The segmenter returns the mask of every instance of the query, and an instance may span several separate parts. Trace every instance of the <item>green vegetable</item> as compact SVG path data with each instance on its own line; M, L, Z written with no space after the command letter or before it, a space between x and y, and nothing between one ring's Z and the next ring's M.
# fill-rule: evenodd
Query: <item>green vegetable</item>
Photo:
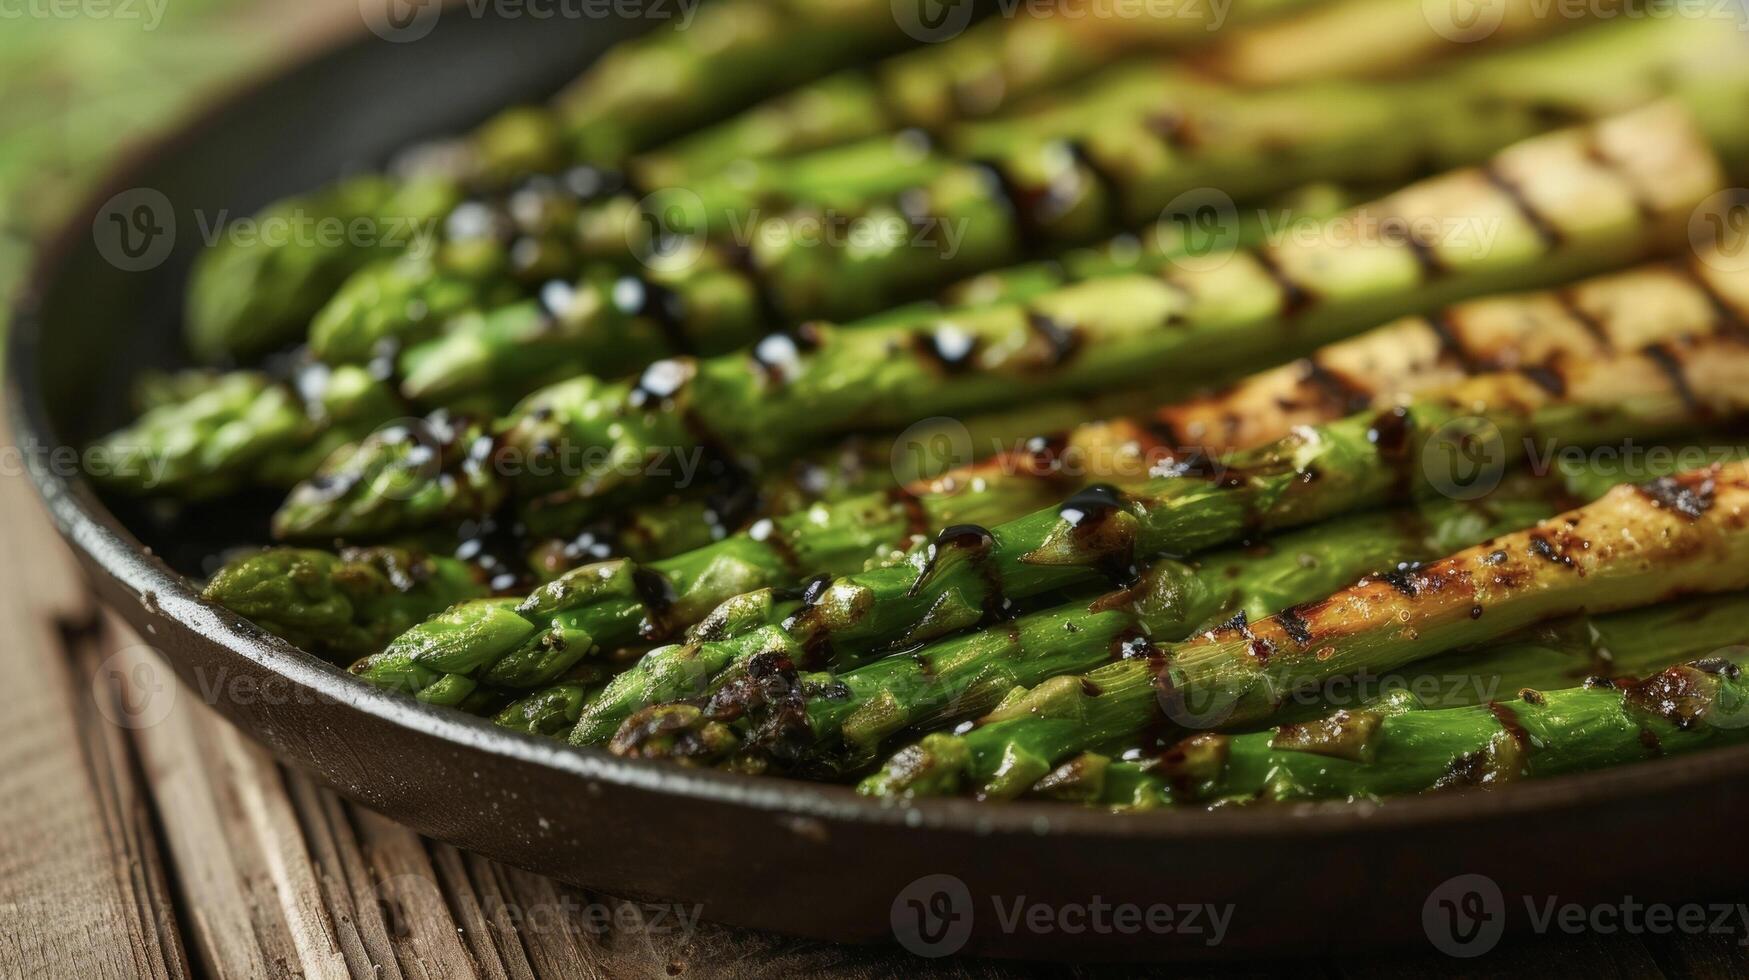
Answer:
M254 234L244 238L231 228L196 261L187 298L186 340L195 357L204 361L254 358L299 339L312 316L352 272L379 257L414 246L457 201L455 189L445 181L420 179L401 183L375 176L354 178L304 196L281 201L253 217Z
M1285 725L1271 731L1239 735L1194 735L1147 763L1117 762L1093 753L1082 754L1041 779L1035 790L1044 796L1134 810L1170 805L1323 799L1368 800L1433 790L1498 787L1523 779L1580 772L1741 742L1749 732L1749 696L1739 665L1719 659L1705 659L1664 669L1643 681L1546 691L1524 688L1514 697L1476 706L1429 710L1399 696L1376 708L1338 711L1318 721Z
M1273 725L1300 724L1314 730L1334 712L1376 709L1383 702L1406 698L1417 704L1441 708L1490 703L1525 688L1549 690L1576 685L1586 677L1629 678L1653 674L1675 662L1718 655L1749 639L1749 596L1735 595L1692 599L1676 604L1561 620L1519 638L1428 660L1374 698L1334 697L1335 687L1326 685L1295 692L1288 707L1268 718ZM1165 667L1127 660L1077 676L1057 675L1029 691L1014 690L973 728L961 735L929 735L896 753L884 768L861 783L864 793L905 797L970 791L983 798L1009 798L1027 792L1064 760L1072 761L1081 751L1116 744L1134 744L1146 728L1189 719L1191 706L1178 695L1169 695L1163 712L1156 679ZM1148 762L1154 768L1175 757L1170 748ZM1221 723L1218 710L1201 721ZM1220 707L1225 702L1217 698L1201 708ZM1369 671L1362 679L1380 680L1380 674ZM1291 601L1269 608L1272 613L1291 605ZM1361 688L1340 685L1344 693Z
M259 372L198 373L159 383L143 395L156 403L130 425L93 443L88 472L105 485L125 492L197 499L217 496L250 486L289 487L313 475L329 450L360 439L402 412L395 394L360 367L315 368L302 372L295 384L278 382Z
M1590 120L1680 89L1698 106L1736 105L1748 79L1734 34L1713 24L1679 19L1652 24L1616 24L1528 51L1493 55L1425 80L1384 84L1327 82L1256 91L1213 83L1203 76L1150 64L1126 71L1067 104L1010 121L965 127L938 152L909 135L887 136L794 158L754 161L639 201L626 193L584 204L575 250L623 270L630 256L645 256L655 274L621 280L593 269L560 293L583 293L581 305L544 312L532 306L467 322L460 336L412 367L414 397L434 397L515 377L525 381L531 364L611 376L665 352L710 354L742 347L784 323L861 317L970 274L1014 263L1037 251L1084 244L1123 228L1169 221L1213 230L1200 248L1228 248L1240 224L1229 212L1232 200L1255 201L1313 181L1399 182L1433 166L1465 164L1563 121ZM374 307L341 304L378 335L417 341L430 338L429 302L408 317L401 292L426 290L460 303L462 292L506 289L503 277L469 274L391 291ZM1708 136L1733 146L1749 146L1731 117L1721 116ZM659 294L662 303L646 311L641 298ZM537 340L540 354L517 354Z
M714 690L757 688L757 682L736 679L784 662L801 669L845 665L991 622L1014 602L1063 589L1086 589L1158 556L1192 553L1246 536L1306 525L1407 496L1462 494L1474 485L1437 465L1448 448L1470 446L1500 469L1538 444L1597 445L1629 438L1647 438L1743 413L1749 353L1735 341L1717 340L1644 354L1556 361L1539 382L1518 373L1482 376L1440 395L1306 429L1255 451L1236 454L1201 472L1158 479L1125 492L1109 488L1079 494L1061 506L990 528L950 528L905 560L810 588L806 603L784 602L769 592L740 596L713 614L691 643L652 652L641 665L610 684L595 720L587 711L573 738L588 743L606 736L621 717L654 699L687 697ZM830 697L810 697L828 713L846 706ZM809 676L812 691L835 691L827 681ZM786 724L807 715L785 710Z
M870 0L732 0L710 6L679 30L662 29L615 48L555 99L550 110L518 108L500 114L461 142L409 159L409 178L370 176L346 179L322 190L276 203L255 217L261 236L229 237L202 256L190 285L187 336L191 349L202 359L251 358L295 340L346 277L373 260L394 255L433 234L470 190L495 188L520 175L555 171L571 163L618 165L627 155L779 89L839 67L844 60L890 50L903 40L887 3ZM592 172L578 171L577 180L590 182Z
M339 553L289 548L269 549L231 561L215 574L203 591L203 597L253 621L256 625L308 651L342 663L377 648L415 624L457 602L486 594L476 570L463 562L395 547L347 549Z
M1042 294L1025 302L945 314L925 329L902 325L844 330L818 326L764 340L748 355L659 361L633 383L579 377L535 393L498 425L504 452L519 463L516 476L489 472L493 502L516 490L529 523L577 523L599 504L636 493L652 460L672 465L709 442L759 457L783 455L840 431L903 425L920 417L979 411L1013 403L1019 391L1038 397L1154 382L1166 397L1174 384L1189 386L1241 364L1328 342L1391 317L1473 294L1547 283L1623 262L1668 239L1721 180L1713 161L1680 109L1661 106L1584 129L1544 137L1503 153L1487 171L1463 171L1407 189L1350 218L1363 229L1334 220L1324 232L1233 255L1206 267L1106 277ZM426 509L398 507L373 495L376 475L397 465L395 448L369 441L330 461L316 486L295 489L276 518L277 534L294 537L341 534L369 511L385 533L474 514L477 501L464 497ZM1486 243L1461 236L1416 244L1381 230L1368 214L1394 214L1457 226L1476 221L1498 231ZM1661 189L1658 201L1645 200L1640 189L1651 181Z
M1480 300L1450 308L1432 320L1415 316L1325 348L1306 360L1267 371L1220 393L1157 409L1151 419L1096 422L912 488L915 500L880 492L780 519L665 561L606 563L569 572L561 584L564 611L604 647L671 638L738 593L797 585L805 575L853 573L872 557L934 527L1015 517L1061 488L1098 480L1133 485L1173 457L1214 457L1283 437L1296 426L1333 421L1386 395L1453 385L1469 373L1513 367L1539 371L1555 359L1597 357L1658 342L1709 335L1732 327L1719 321L1711 294L1676 267L1659 264L1574 285L1562 291ZM622 705L647 702L642 669L633 669L615 688ZM1608 319L1587 324L1587 310L1608 310Z

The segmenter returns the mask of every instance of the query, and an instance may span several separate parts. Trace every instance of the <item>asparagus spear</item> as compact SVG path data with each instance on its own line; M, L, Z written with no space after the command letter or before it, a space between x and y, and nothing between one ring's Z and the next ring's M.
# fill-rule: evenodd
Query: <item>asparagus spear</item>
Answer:
M431 293L412 303L382 300L398 288L420 289L421 262L407 261L359 274L319 315L312 329L312 347L328 361L363 360L390 340L409 345L394 359L404 396L424 404L445 405L486 391L517 397L546 382L583 372L614 378L674 353L721 354L752 344L780 315L769 308L769 299L739 265L723 265L714 254L706 264L630 277L622 270L594 269L575 281L548 281L537 300L511 304L485 312L467 310L473 291L445 278L424 280ZM954 291L968 306L1020 301L1071 282L1132 271L1183 253L1186 235L1170 225L1140 239L1125 235L1104 248L1082 250L1061 260L989 274ZM1314 187L1283 202L1283 213L1307 221L1337 213L1344 198L1337 188ZM939 306L921 305L866 317L847 327L925 325L940 317ZM1246 216L1240 231L1240 242L1261 242L1266 227Z
M1700 597L1604 615L1583 615L1536 626L1504 641L1439 656L1420 664L1402 686L1380 684L1381 696L1356 704L1352 698L1311 698L1277 712L1270 719L1273 724L1315 722L1343 708L1372 707L1406 696L1425 708L1446 708L1490 703L1499 693L1533 689L1551 692L1606 678L1622 688L1676 664L1696 659L1723 660L1740 667L1749 653L1746 631L1749 594ZM1163 768L1180 754L1171 745L1155 745L1124 750L1121 762L1096 752L1083 753L1059 765L1030 791L1045 797L1106 805L1118 809L1149 809L1163 804L1168 799ZM936 760L926 752L911 756L925 765ZM951 781L959 777L946 772L942 778Z
M1576 686L1591 676L1616 680L1644 678L1679 662L1718 656L1740 664L1749 653L1749 594L1704 596L1601 615L1585 614L1535 626L1503 640L1444 654L1416 664L1402 678L1404 685L1425 707L1440 708L1479 704L1524 688L1552 690ZM1329 690L1317 698L1297 698L1267 719L1272 724L1312 720L1344 707L1365 707L1390 691L1360 699Z
M247 358L292 341L345 277L370 261L415 244L410 235L391 233L441 221L471 188L490 187L522 173L557 170L568 162L614 165L631 153L776 90L831 70L848 58L893 49L903 40L887 4L868 0L732 0L709 7L685 30L662 30L615 48L555 99L550 111L519 109L500 114L462 142L416 156L409 178L359 177L270 206L257 219L296 228L325 227L348 230L343 234L302 234L227 241L202 255L190 287L187 335L191 350L204 359ZM352 232L361 222L373 230L368 244ZM590 181L592 171L582 170L576 179Z
M393 392L362 369L350 367L331 369L317 366L303 371L291 382L280 382L259 371L181 378L171 390L160 388L150 396L161 401L128 426L95 442L90 451L106 465L91 465L88 472L107 486L130 493L166 495L195 499L217 496L247 486L289 487L311 476L327 453L341 444L358 440L402 411Z
M1149 727L1162 721L1159 689L1147 686L1160 668L1127 660L1077 676L1059 675L1027 691L1014 691L968 731L953 735L929 735L894 754L884 768L860 784L866 794L908 797L970 791L981 798L1009 798L1021 794L1082 749L1135 742ZM1497 691L1513 692L1525 688L1554 689L1576 685L1587 676L1628 677L1649 675L1675 662L1714 655L1749 637L1749 596L1697 598L1669 606L1577 617L1546 627L1560 635L1584 634L1580 656L1560 649L1541 637L1529 637L1438 657L1418 666L1415 680L1434 682L1392 687L1382 698L1406 696L1429 707L1455 707L1489 702ZM1309 691L1297 693L1286 709L1271 716L1270 723L1315 725L1337 711L1377 708L1379 699L1333 701ZM1125 754L1170 757L1177 739L1169 736L1163 747ZM1168 700L1167 708L1177 716L1165 724L1186 719L1182 700ZM1467 678L1473 684L1442 684L1445 678ZM1271 608L1276 612L1293 604L1291 600Z
M1616 685L1600 679L1583 687L1546 691L1524 688L1513 698L1476 706L1428 710L1401 696L1378 708L1336 712L1315 723L1290 724L1271 731L1240 735L1195 735L1149 764L1117 763L1089 752L1042 779L1037 789L1045 795L1132 810L1171 805L1322 799L1367 800L1434 790L1491 788L1523 779L1569 774L1741 742L1749 730L1749 691L1738 664L1711 658L1669 667L1642 681Z
M1485 171L1460 171L1391 196L1370 213L1449 222L1482 221L1500 233L1487 244L1459 237L1429 244L1378 231L1364 212L1328 233L1234 254L1218 267L1109 277L1056 290L1029 301L945 316L931 328L811 329L761 342L750 356L657 361L635 382L614 383L583 377L537 392L500 424L502 447L527 465L515 481L529 519L577 521L576 513L644 481L640 462L712 443L768 455L845 428L904 423L916 417L976 410L1012 401L1019 378L1034 396L1142 381L1199 379L1250 356L1279 357L1284 345L1308 347L1337 338L1362 325L1473 293L1538 284L1627 260L1672 234L1670 225L1719 185L1717 168L1679 108L1660 106L1591 127L1542 138L1505 152ZM294 491L276 518L276 533L290 537L332 535L368 510L398 529L469 514L473 502L462 498L423 513L372 499L368 475L393 464L393 450L367 442L326 469L325 482L351 492Z
M1399 181L1429 162L1448 165L1478 160L1504 144L1550 127L1547 105L1556 104L1570 121L1634 106L1692 78L1741 89L1741 39L1715 25L1688 23L1645 32L1617 25L1529 52L1491 56L1426 80L1389 86L1328 82L1260 92L1236 91L1159 71L1092 102L1073 116L969 128L954 140L956 155L941 155L938 175L907 191L903 209L838 195L829 209L907 228L957 228L963 235L953 247L916 247L910 236L892 248L802 241L781 232L798 224L794 213L771 218L774 234L755 227L751 259L766 293L793 317L848 317L952 277L1014 262L1032 247L1075 245L1120 227L1155 220L1185 192L1215 187L1235 198L1256 198L1316 179ZM674 230L722 231L730 222L707 202L693 223ZM614 250L624 248L624 234L600 237ZM622 223L618 209L605 208L616 231ZM1575 88L1572 76L1590 79L1588 88ZM1608 63L1608 73L1586 68ZM1720 137L1740 140L1727 128Z
M734 238L736 246L702 264L697 273L716 285L698 287L717 299L692 312L687 261L696 248L659 249L662 274L637 293L669 295L659 318L698 351L722 350L751 343L753 326L776 327L767 309L786 322L861 316L964 275L1015 262L1033 248L1076 245L1121 227L1158 219L1188 192L1217 188L1239 198L1264 197L1315 179L1400 181L1428 165L1468 162L1563 119L1579 119L1638 104L1690 78L1707 80L1704 100L1736 102L1718 89L1741 83L1740 38L1693 22L1630 30L1621 25L1533 54L1509 53L1412 86L1328 83L1264 92L1234 91L1184 74L1156 70L1125 76L1108 91L1044 116L968 129L955 139L955 153L921 153L911 140L881 137L866 145L756 165L750 178L721 174L644 208L625 194L585 207L578 245L584 254L624 264L629 241L642 250L651 234L664 244L693 233ZM597 375L626 366L608 353L626 315L598 297L546 342ZM395 297L363 318L389 334L420 332ZM486 329L485 344L465 343L443 361L453 370L495 351L515 350ZM1718 138L1745 142L1723 119ZM1575 90L1572 74L1604 80ZM517 317L530 324L541 321L537 311L525 308ZM541 335L531 324L515 332L522 340ZM731 290L719 281L727 275L743 281ZM1607 74L1583 69L1608 63Z
M248 238L225 236L201 254L193 271L187 298L186 341L197 358L206 361L253 358L298 338L314 312L353 271L377 257L411 246L430 233L430 224L456 203L456 191L445 181L418 179L400 183L377 177L355 178L314 193L280 202L255 216L260 227L290 229L284 236ZM329 247L317 247L309 229L353 229L368 226L370 235L343 234L321 238Z
M833 504L874 494L896 495L901 485L917 496L935 485L956 496L980 494L985 484L976 481L1022 468L1009 457L976 469L972 464L1025 445L1040 432L1061 432L1090 416L1148 410L1159 401L1155 394L1146 390L1122 391L1089 398L1042 402L897 433L857 434L827 448L773 463L751 474L731 466L702 493L680 494L618 510L580 529L567 529L560 537L541 540L532 548L537 575L544 582L589 561L622 556L638 562L652 562L714 544L764 518L776 518L822 504ZM938 518L966 510L964 504L936 503ZM1283 378L1280 389L1286 395L1302 389L1292 379ZM988 510L988 503L970 503L970 507Z
M454 211L444 226L449 240L435 254L385 261L358 271L315 316L310 342L320 357L335 362L360 361L389 344L409 345L433 339L445 330L446 320L464 312L486 310L538 291L560 313L571 304L552 302L552 290L564 288L580 253L611 251L616 261L570 282L570 292L594 296L609 308L587 310L588 318L572 330L603 320L593 329L605 333L589 351L604 357L615 351L614 343L648 345L686 338L735 338L747 318L765 315L778 298L749 278L738 253L717 251L702 262L681 263L652 257L648 264L658 270L639 286L653 294L663 289L695 305L686 320L650 337L622 325L611 305L629 242L661 248L638 213L639 203L617 184L592 176L584 182L537 175L500 200L475 202ZM903 133L794 160L758 162L686 187L671 210L660 193L642 205L661 214L661 237L679 230L665 225L697 215L744 216L794 200L828 193L883 196L938 171L920 137ZM617 312L648 334L661 310L634 308ZM462 324L463 332L483 330L479 324ZM629 361L635 350L616 354ZM661 274L665 267L685 275Z
M395 548L347 549L339 553L278 547L235 559L219 570L206 585L202 595L299 647L342 663L375 649L414 624L459 601L487 593L476 570L462 561Z
M1547 9L1534 0L1507 0L1489 7L1488 15L1498 15L1498 24L1487 15L1477 20L1477 28L1489 28L1483 38L1480 30L1467 31L1455 5L1444 3L1419 5L1398 0L1350 0L1342 3L1321 5L1304 13L1224 35L1212 48L1190 54L1191 61L1224 77L1255 86L1278 85L1331 73L1385 75L1412 72L1437 59L1465 54L1479 43L1510 44L1587 25L1583 17L1547 17ZM1606 2L1587 8L1586 14L1601 20L1619 13L1620 3ZM1122 21L1090 23L1087 33L1096 38ZM1119 29L1134 44L1134 29Z
M1026 106L1029 96L1051 93L1105 65L1113 55L1134 46L1134 35L1090 32L1077 18L1018 18L986 20L947 42L897 54L870 69L841 72L761 104L733 118L635 158L633 168L643 186L672 186L716 171L739 160L786 155L910 127L938 132L954 123ZM1260 72L1258 47L1280 48L1305 25L1322 34L1330 17L1325 4L1293 0L1236 7L1217 25L1178 10L1150 25L1148 50L1190 48L1201 71L1250 83ZM1433 35L1417 10L1418 33L1393 22L1387 30L1350 32L1342 44L1326 44L1327 57L1271 68L1270 84L1373 72L1385 58L1391 66L1415 55L1437 56L1450 50L1429 49L1421 35ZM1400 21L1409 8L1398 0L1369 0L1332 6L1354 8L1346 17ZM1254 41L1246 37L1252 28L1268 32ZM1289 60L1272 49L1275 61Z
M1391 670L1452 646L1502 635L1533 622L1579 611L1603 612L1646 604L1683 591L1718 592L1740 589L1749 578L1741 514L1749 499L1749 464L1733 462L1612 492L1594 505L1396 576L1369 579L1319 602L1293 608L1239 630L1216 630L1168 651L1157 668L1139 662L1096 671L1096 690L1079 722L1054 726L1074 744L1084 746L1110 723L1130 732L1163 714L1169 724L1186 722L1181 705L1205 700L1192 727L1243 723L1263 718L1296 692L1313 688L1334 675ZM997 795L1016 793L1048 770L1048 758L1063 755L1040 725L1026 724L1030 745L1006 747L1002 774L990 776Z
M743 737L748 747L771 752L777 760L811 769L854 769L896 730L989 706L1009 688L1088 670L1115 657L1147 655L1154 639L1183 635L1218 613L1243 619L1247 609L1271 610L1321 596L1369 571L1432 557L1532 523L1555 512L1549 487L1530 487L1491 499L1486 505L1442 501L1420 510L1337 519L1283 537L1268 556L1219 554L1204 562L1166 560L1154 563L1130 589L1090 604L1085 600L1021 617L1006 626L951 638L838 674L795 676L778 655L756 656L746 665L746 683L725 684L703 707L665 703L632 713L644 696L674 693L673 677L657 677L652 685L623 674L587 707L572 739L582 744L609 743L620 754L653 754L642 741L653 720L680 715L729 724L745 713L760 718ZM805 693L788 704L761 704L757 692L792 689ZM691 682L702 680L709 665L657 653L648 656L692 668ZM666 747L682 757L694 750L682 736ZM807 732L790 731L797 708L805 713ZM667 735L685 731L682 725L657 725Z
M644 187L682 185L742 160L782 156L914 127L937 131L960 119L991 115L1031 95L1061 85L1101 67L1112 46L1091 42L1066 20L1053 18L995 18L975 25L953 40L898 54L869 69L848 69L769 100L739 115L634 158L631 169Z
M1710 296L1679 266L1660 264L1587 282L1559 292L1482 300L1448 309L1434 320L1412 317L1329 347L1304 361L1260 374L1223 392L1161 408L1149 419L1092 423L1060 436L1030 441L1024 449L911 488L915 501L882 493L775 522L663 563L614 562L569 572L562 584L564 613L605 647L669 638L739 592L795 584L806 574L836 574L893 544L896 528L942 527L966 521L1019 516L1026 504L1074 479L1136 484L1163 462L1191 455L1214 456L1284 436L1297 426L1335 420L1383 395L1441 387L1479 370L1542 369L1553 357L1594 358L1664 340L1705 336L1724 329ZM616 681L615 698L621 707L649 701L649 672L658 669L666 653ZM933 488L952 487L951 494L928 493Z
M803 669L818 667L826 654L840 667L882 650L903 649L997 618L1014 602L1061 589L1095 587L1104 573L1127 576L1136 563L1161 555L1191 553L1248 535L1304 525L1408 495L1459 490L1447 482L1429 483L1422 467L1446 447L1488 432L1486 455L1502 465L1526 453L1530 439L1587 446L1695 426L1706 418L1739 415L1749 352L1734 341L1710 340L1679 349L1660 347L1650 353L1557 362L1534 380L1522 374L1487 375L1462 384L1439 396L1297 432L1275 444L1230 458L1206 473L1161 478L1124 493L1107 488L991 529L957 527L902 561L810 588L806 603L779 603L769 592L738 597L707 620L692 643L650 653L648 675L660 670L697 690L757 688L754 664L788 663ZM577 738L600 737L600 727L578 726ZM640 706L627 698L610 710L627 711ZM648 682L631 671L625 687Z
M780 91L861 58L896 49L906 42L888 4L869 0L732 0L699 10L694 22L679 30L664 30L613 48L553 101L574 158L589 161L616 161L776 91Z

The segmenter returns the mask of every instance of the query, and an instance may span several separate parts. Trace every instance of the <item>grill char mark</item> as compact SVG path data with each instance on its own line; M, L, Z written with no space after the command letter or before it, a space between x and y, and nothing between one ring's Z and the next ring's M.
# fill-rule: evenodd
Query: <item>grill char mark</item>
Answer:
M1561 246L1564 237L1560 229L1529 200L1520 186L1505 175L1493 163L1482 167L1482 173L1486 180L1503 194L1531 227L1546 248L1551 250Z

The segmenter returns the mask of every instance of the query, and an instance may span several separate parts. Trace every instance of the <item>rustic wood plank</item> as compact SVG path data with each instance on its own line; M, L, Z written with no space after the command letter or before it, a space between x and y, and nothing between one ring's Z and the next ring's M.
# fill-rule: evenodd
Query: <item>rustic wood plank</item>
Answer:
M359 808L347 808L351 824L370 874L368 898L373 898L384 911L387 933L404 975L412 980L439 980L474 977L478 967L464 943L426 849L426 842L414 833L375 813ZM355 895L360 883L354 882Z
M23 682L0 715L0 880L0 973L92 977L185 976L189 973L161 851L154 838L154 818L124 731L105 718L128 718L114 685L88 683L81 668L106 662L116 638L102 635L91 598L84 593L65 551L42 532L46 519L21 476L0 475L0 549L9 559L0 564L0 620L8 624L7 642L0 644L0 673Z
M270 976L346 977L350 974L315 884L315 874L300 835L284 833L296 824L274 768L261 751L246 742L201 701L195 689L174 689L173 702L162 718L133 732L164 819L165 834L190 911L193 942L205 967L216 976L244 978ZM169 677L169 669L142 647L130 652L136 662L130 678Z
M509 975L516 980L526 980L545 975L586 976L582 961L574 958L559 968L562 972L552 973L548 957L541 956L532 961L527 948L528 941L521 928L522 917L516 914L506 880L509 869L476 854L456 851L463 874L467 876L480 900L485 921L485 933L500 951ZM570 944L563 944L563 951L571 951Z
M375 976L390 980L402 980L403 975L390 940L382 907L371 890L369 870L362 857L344 804L306 779L292 774L286 781L316 867L322 897L332 916L343 955L353 976Z

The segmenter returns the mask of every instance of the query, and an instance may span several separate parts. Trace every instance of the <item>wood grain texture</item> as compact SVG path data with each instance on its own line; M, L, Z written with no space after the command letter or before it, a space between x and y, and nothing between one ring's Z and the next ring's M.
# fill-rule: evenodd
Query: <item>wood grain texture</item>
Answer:
M1081 966L916 959L897 947L848 948L720 927L696 921L695 910L647 905L601 896L429 841L286 770L219 718L199 690L177 687L151 647L99 612L26 487L15 477L0 477L0 545L12 559L0 564L0 614L12 631L0 648L3 676L29 679L0 717L0 976L177 977L541 978L550 977L756 978L803 975L860 980L898 976L933 978L1269 976L1288 971L1333 977L1523 975L1706 978L1749 974L1748 933L1689 936L1577 936L1508 943L1480 960L1453 960L1431 952L1388 952L1351 960L1194 967Z
M99 714L124 712L112 687L89 684L103 658L95 607L79 588L66 554L42 534L43 518L21 477L0 475L0 554L0 618L9 633L0 645L0 675L14 679L15 687L0 714L0 974L105 977L188 975L188 965L176 928L166 871L147 796L124 732Z

